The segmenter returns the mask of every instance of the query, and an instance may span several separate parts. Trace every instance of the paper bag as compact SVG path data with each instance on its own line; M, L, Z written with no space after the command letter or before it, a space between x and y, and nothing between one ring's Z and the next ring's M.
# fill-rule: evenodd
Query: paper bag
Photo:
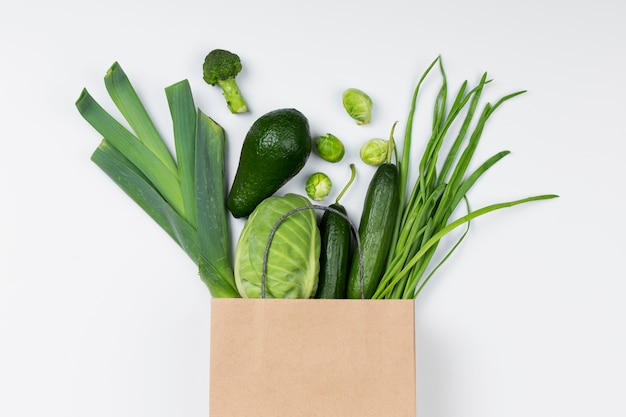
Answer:
M416 417L414 309L414 300L348 300L212 299L211 314L210 375L210 417Z

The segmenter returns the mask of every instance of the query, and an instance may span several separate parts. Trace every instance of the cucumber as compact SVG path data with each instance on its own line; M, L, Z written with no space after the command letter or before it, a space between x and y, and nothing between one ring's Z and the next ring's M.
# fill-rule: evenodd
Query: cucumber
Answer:
M372 297L383 274L393 235L394 224L399 204L399 176L397 166L389 162L385 162L378 167L371 180L366 194L363 211L359 226L359 236L363 254L364 297L368 299ZM349 272L347 294L348 298L361 298L360 273L359 257L354 256Z
M320 268L317 293L314 298L338 299L347 297L347 280L350 263L352 239L351 222L347 220L346 210L339 202L354 180L356 175L355 165L350 163L351 177L337 197L335 203L327 207L333 210L325 210L319 225L321 239Z
M319 226L321 239L320 264L320 268L318 286L315 298L328 299L333 299L346 298L347 284L347 278L349 269L351 242L351 230L348 221L336 213L326 210L322 216ZM329 207L346 215L346 211L344 207L337 203L333 203Z

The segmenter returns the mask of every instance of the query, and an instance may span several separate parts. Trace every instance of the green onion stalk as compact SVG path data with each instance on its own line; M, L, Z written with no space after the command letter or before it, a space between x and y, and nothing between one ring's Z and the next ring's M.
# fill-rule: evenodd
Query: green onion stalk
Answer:
M496 109L505 102L523 93L519 91L503 97L493 104L487 103L479 111L479 104L483 90L490 81L485 72L477 85L470 89L467 81L462 83L452 102L448 104L448 84L441 57L437 57L423 73L414 90L406 124L402 152L398 162L400 177L400 204L394 229L394 234L385 272L372 298L415 299L433 275L458 247L468 233L470 223L473 219L493 211L529 202L554 198L553 194L540 195L494 204L472 211L469 204L467 194L480 177L491 167L507 155L510 151L501 151L486 160L473 171L467 171L480 141L485 125ZM442 82L435 98L430 136L419 161L412 160L411 147L413 140L413 128L419 94L423 83L431 71L438 64ZM436 266L430 266L442 238L463 225L465 230ZM462 203L468 213L453 221L452 217ZM461 124L454 136L450 128L456 122ZM411 174L417 178L412 185L407 182ZM443 149L448 149L446 154L442 156Z

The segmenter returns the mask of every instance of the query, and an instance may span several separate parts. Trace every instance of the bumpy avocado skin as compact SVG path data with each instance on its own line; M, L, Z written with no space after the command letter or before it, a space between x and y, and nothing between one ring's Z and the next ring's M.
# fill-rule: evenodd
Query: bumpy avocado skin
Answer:
M311 152L312 142L308 120L300 111L292 108L287 108L271 111L258 118L253 124L246 135L242 147L238 167L228 196L227 205L233 216L239 218L248 216L261 201L272 195L299 172L304 166Z

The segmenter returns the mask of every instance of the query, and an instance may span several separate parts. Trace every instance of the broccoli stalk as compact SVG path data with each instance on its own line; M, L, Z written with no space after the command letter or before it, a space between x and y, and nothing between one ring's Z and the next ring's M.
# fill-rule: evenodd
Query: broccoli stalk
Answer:
M219 49L215 49L206 56L203 66L203 79L210 85L219 85L222 90L228 106L232 113L244 113L248 111L247 104L240 91L236 82L235 78L242 68L240 58L235 54L225 50Z

